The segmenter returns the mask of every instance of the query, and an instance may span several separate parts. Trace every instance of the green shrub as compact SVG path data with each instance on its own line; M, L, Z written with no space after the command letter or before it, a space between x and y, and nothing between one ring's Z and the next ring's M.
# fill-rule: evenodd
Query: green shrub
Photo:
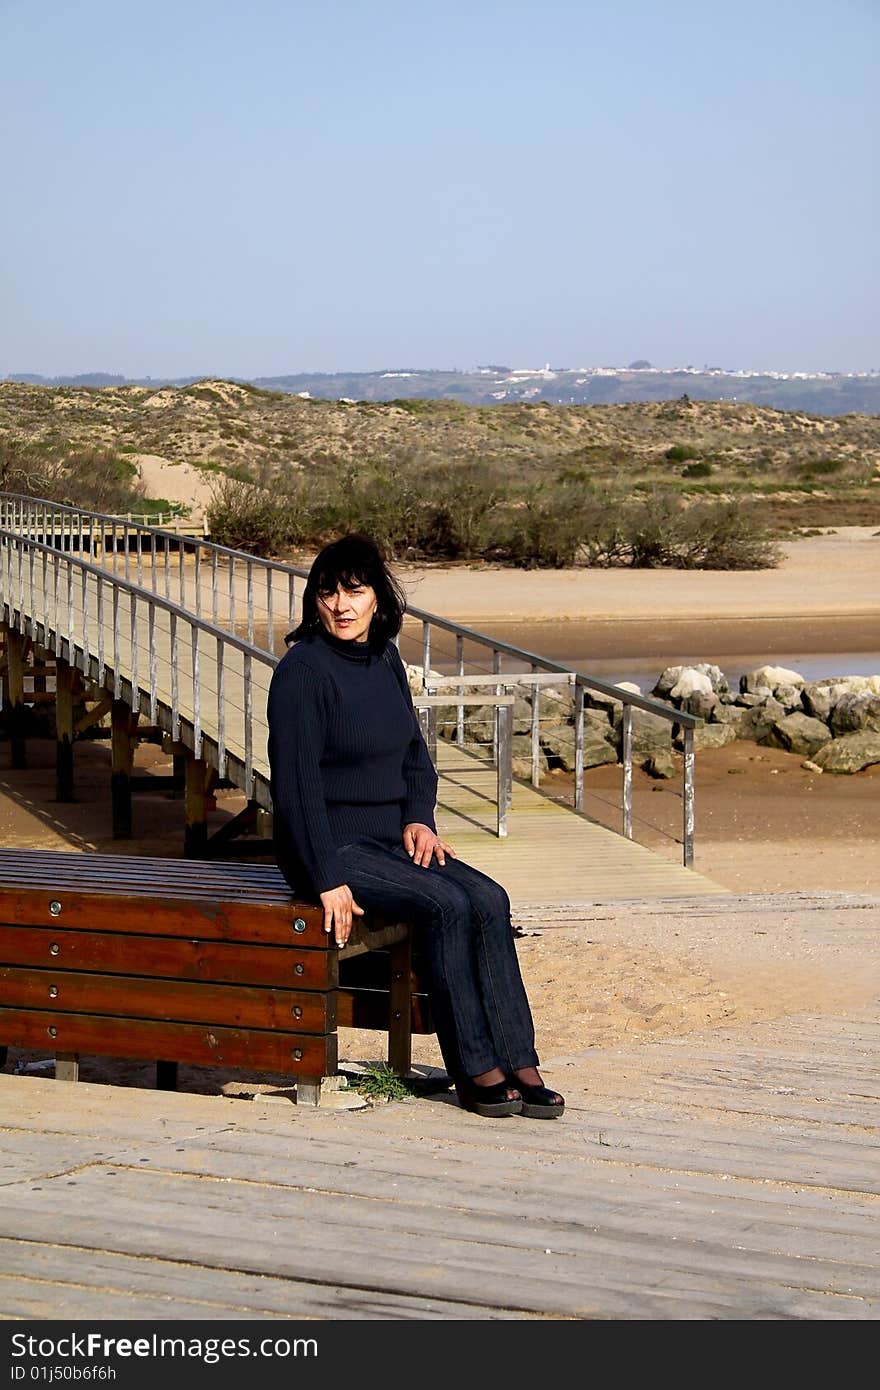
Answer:
M698 478L710 476L713 472L712 463L702 460L687 464L681 471L681 476L688 478Z
M685 462L689 460L700 458L700 451L692 446L683 444L675 444L666 450L664 456L669 462Z
M206 513L210 536L216 543L243 550L259 556L267 556L283 548L289 541L290 525L286 507L278 505L274 494L254 483L227 478L215 485Z
M801 474L806 477L821 477L835 475L843 471L846 465L844 460L837 458L830 458L826 457L811 461L800 468Z

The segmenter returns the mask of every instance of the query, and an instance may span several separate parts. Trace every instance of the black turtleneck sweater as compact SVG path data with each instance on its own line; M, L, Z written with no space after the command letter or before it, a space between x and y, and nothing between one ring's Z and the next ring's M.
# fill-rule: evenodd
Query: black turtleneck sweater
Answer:
M401 658L393 642L378 652L368 644L337 639L322 628L317 633L298 642L283 656L273 675L268 695L269 753L276 851L280 868L296 892L310 887L318 894L346 882L337 848L353 839L367 837L399 845L403 826L413 822L433 827L437 777L419 727Z

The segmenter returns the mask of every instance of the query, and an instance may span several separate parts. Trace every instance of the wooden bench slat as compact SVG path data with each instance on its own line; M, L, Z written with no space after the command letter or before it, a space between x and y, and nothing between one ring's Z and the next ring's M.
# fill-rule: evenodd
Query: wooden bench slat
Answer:
M113 974L138 973L142 975L248 985L289 986L305 989L326 989L335 987L338 976L336 952L289 947L129 934L75 931L27 926L0 926L0 961L8 965L56 968L60 970L103 971Z
M68 1014L46 1010L32 1011L0 1007L0 1036L8 1045L59 1052L153 1060L160 1058L209 1067L235 1067L321 1077L337 1071L336 1033L324 1035L173 1023L150 1020Z
M322 1034L334 1029L336 1021L336 991L303 991L101 974L0 967L0 997L8 1007L210 1024L239 1028L291 1030Z
M10 925L51 926L53 922L68 929L184 936L218 940L242 940L263 944L292 944L326 950L330 948L329 936L323 931L323 910L310 905L294 904L289 898L282 907L245 898L237 902L193 894L173 896L155 892L152 896L90 891L0 887L0 921ZM304 931L294 932L294 921L305 922ZM51 912L50 903L54 901L61 907L56 916Z
M164 886L175 893L196 891L199 895L223 898L246 893L278 906L289 905L294 896L277 867L219 860L179 860L141 856L108 855L41 850L27 851L0 849L0 882L4 887L34 883L71 889L84 884L112 893L119 891L150 894ZM112 870L112 880L108 880L108 869Z

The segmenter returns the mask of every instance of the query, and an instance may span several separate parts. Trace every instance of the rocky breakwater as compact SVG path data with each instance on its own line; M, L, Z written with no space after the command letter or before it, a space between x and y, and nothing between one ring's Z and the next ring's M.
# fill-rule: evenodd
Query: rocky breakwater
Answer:
M653 688L651 695L706 721L694 731L695 748L719 747L735 739L746 739L803 756L813 770L852 774L880 761L880 675L831 677L809 682L795 671L767 664L741 676L738 692L734 693L718 666L702 664L666 668Z
M767 664L743 675L735 692L719 667L706 663L666 668L650 692L652 697L703 720L694 731L694 750L722 747L740 738L800 755L811 770L853 774L880 761L880 675L834 677L808 682L797 672ZM633 762L656 778L669 778L679 774L683 734L677 722L634 708L632 726ZM567 687L541 689L539 772L557 769L572 773L575 766L575 741L571 694ZM584 769L622 761L623 701L587 688L585 692ZM532 693L517 694L513 714L513 773L524 780L531 776ZM487 749L492 744L495 712L492 707L469 707L464 718L465 743ZM437 710L438 735L452 741L456 736L456 712L452 705ZM622 682L619 689L640 695L639 686ZM422 676L414 667L411 679L415 690Z

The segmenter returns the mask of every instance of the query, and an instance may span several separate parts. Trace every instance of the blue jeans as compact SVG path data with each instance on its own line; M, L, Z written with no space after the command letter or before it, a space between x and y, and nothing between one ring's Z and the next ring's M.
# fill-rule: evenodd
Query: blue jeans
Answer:
M498 1066L505 1072L538 1065L532 1017L519 969L510 918L510 904L506 892L496 881L449 855L443 868L433 860L428 868L414 865L402 845L389 846L373 839L358 839L338 849L354 899L361 907L410 921L426 951L429 967L429 996L440 1048L448 1072L454 1079L477 1076Z

